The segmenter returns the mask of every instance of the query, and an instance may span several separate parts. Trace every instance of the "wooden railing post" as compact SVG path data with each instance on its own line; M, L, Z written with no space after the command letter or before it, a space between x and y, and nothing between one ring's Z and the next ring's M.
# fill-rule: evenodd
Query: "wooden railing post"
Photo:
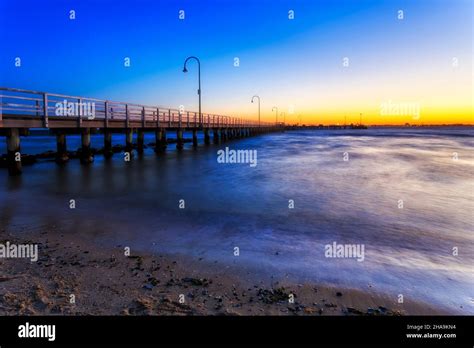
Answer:
M145 108L143 105L142 110L142 128L145 128Z
M44 127L48 127L48 98L47 93L43 93L43 119Z
M156 125L158 129L160 125L159 119L160 115L159 108L157 108L157 114Z
M190 125L189 112L190 111L187 111L187 127L188 129Z
M171 111L169 108L168 112L169 118L169 126L171 129Z

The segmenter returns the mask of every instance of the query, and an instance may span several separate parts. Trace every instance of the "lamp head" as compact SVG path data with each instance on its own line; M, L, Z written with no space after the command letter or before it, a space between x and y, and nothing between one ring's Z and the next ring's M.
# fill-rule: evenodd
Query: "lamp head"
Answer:
M185 66L183 69L183 73L187 73L188 71Z

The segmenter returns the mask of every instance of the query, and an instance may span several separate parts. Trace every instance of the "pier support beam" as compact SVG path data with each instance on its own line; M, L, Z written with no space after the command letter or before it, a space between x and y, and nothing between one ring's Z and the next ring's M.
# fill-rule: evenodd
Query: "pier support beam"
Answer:
M67 152L67 148L66 137L65 133L58 132L56 135L57 146L56 163L61 164L66 163L69 159Z
M162 128L160 128L155 131L155 151L156 153L163 152L166 150L167 144L166 135L166 131Z
M21 155L20 150L20 137L18 128L13 128L8 130L6 139L7 143L7 154L8 170L10 175L20 175L22 171Z
M215 128L213 130L213 143L215 144L219 144L219 130Z
M167 136L166 129L163 129L162 127L162 134L161 141L161 145L160 145L163 150L165 150L167 147Z
M209 130L208 128L204 128L204 143L207 145L211 144L210 143L210 139Z
M81 163L86 164L93 162L93 157L90 144L90 128L83 128L81 134L81 145L82 143L81 152L81 157L80 159Z
M197 147L198 145L197 129L193 129L192 133L193 135L193 147Z
M222 128L220 130L221 137L221 141L224 142L227 140L226 137L226 130Z
M142 129L138 129L137 132L137 152L139 153L143 153L144 149L144 130Z
M183 131L180 127L177 131L177 138L176 147L178 150L182 150L184 146L183 133Z
M125 138L126 145L125 146L125 152L130 152L128 153L132 154L133 148L133 129L126 129Z
M109 130L105 130L104 135L104 156L105 158L109 158L113 156L112 143L112 132Z

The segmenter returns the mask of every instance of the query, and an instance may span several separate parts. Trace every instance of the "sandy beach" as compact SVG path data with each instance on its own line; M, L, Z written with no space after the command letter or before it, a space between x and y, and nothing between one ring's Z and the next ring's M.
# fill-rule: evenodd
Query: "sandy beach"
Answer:
M66 237L59 231L43 231L36 235L25 235L20 239L10 236L2 230L2 241L19 244L39 243L39 258L37 262L24 259L1 259L0 264L0 315L319 315L380 315L445 314L426 304L407 301L400 305L392 298L379 292L369 284L366 291L332 287L311 283L297 283L286 280L258 278L256 274L241 275L241 271L199 258L195 259L181 256L159 255L132 252L130 256L125 256L123 247L103 249L84 239ZM290 302L290 294L294 294L294 302ZM70 303L73 294L76 303Z

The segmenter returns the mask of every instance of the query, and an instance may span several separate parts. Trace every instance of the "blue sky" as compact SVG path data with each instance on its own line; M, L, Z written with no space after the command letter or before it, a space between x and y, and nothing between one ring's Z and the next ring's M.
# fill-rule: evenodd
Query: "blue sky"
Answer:
M344 113L358 115L360 109L368 114L383 99L421 101L435 110L453 106L463 109L469 106L468 95L472 93L472 5L470 0L385 0L335 0L331 1L303 0L274 1L266 0L111 1L71 0L40 1L0 0L0 37L2 44L0 55L0 85L5 86L174 107L182 105L189 110L197 110L197 67L191 61L188 74L182 74L183 60L190 55L199 56L202 64L203 111L255 117L255 104L250 103L251 96L258 93L262 99L262 112L265 118L272 118L271 108L278 105L284 111L294 106L295 114L303 113L305 117L339 117ZM458 57L460 65L455 72L451 66L452 57ZM342 68L342 57L350 57L350 68ZM403 21L397 19L398 9L403 9L405 17ZM288 10L295 10L295 20L288 20ZM76 11L76 20L69 20L69 10ZM124 67L124 57L130 57L131 67ZM178 11L185 10L185 20L179 20ZM18 68L14 64L16 57L20 57L22 65ZM240 67L233 66L235 56L240 59ZM446 98L446 103L439 105L439 96Z

